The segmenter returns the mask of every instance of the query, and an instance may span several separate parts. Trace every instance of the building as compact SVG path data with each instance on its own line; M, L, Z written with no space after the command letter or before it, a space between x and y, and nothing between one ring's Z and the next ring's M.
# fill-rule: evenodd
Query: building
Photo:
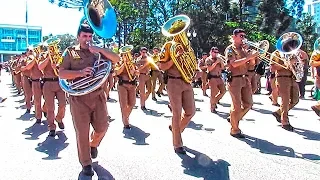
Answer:
M27 46L30 45L41 42L42 40L42 27L34 26L18 25L4 24L0 24L0 62L7 61L10 57L11 56L16 54L20 54L26 51ZM28 43L26 40L27 35L28 37ZM28 28L28 34L26 33Z
M313 16L314 22L315 22L317 27L316 28L316 32L319 33L320 31L320 0L311 0L313 1L309 4L308 5L307 9L309 14L311 14Z

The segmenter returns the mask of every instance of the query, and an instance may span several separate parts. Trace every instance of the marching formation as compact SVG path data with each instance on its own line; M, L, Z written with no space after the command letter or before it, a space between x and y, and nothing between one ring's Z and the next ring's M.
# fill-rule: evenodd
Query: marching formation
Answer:
M172 132L174 152L181 154L186 154L181 135L195 114L195 103L193 85L197 79L201 77L203 96L209 96L205 93L210 89L210 103L207 108L213 113L217 113L217 105L228 89L232 99L229 120L231 126L230 135L236 138L245 138L239 126L239 122L252 107L253 101L252 95L259 89L259 78L264 74L264 70L260 68L262 63L270 65L270 71L274 73L273 84L273 94L269 97L274 105L278 105L279 109L272 114L285 130L294 131L288 119L288 111L294 107L299 101L299 90L298 83L304 74L303 62L308 59L308 55L300 49L302 42L302 37L297 33L292 32L286 33L280 37L276 44L277 50L269 54L269 42L265 40L258 42L251 42L246 39L246 32L242 29L235 29L231 37L231 44L221 54L217 47L212 47L209 53L204 53L198 61L186 35L186 31L190 23L188 16L178 15L168 20L161 29L164 36L172 38L162 48L154 47L151 55L146 47L140 47L140 54L133 54L134 46L128 45L121 48L118 54L97 46L91 45L94 32L105 38L113 35L113 28L107 35L100 32L90 20L82 20L77 33L78 45L67 48L63 53L58 47L60 40L53 37L44 42L29 47L25 53L12 57L8 62L14 83L19 92L24 94L28 114L34 104L36 123L41 123L44 115L48 122L49 136L55 137L56 125L61 129L65 129L63 121L66 109L66 104L70 103L70 109L76 134L79 160L83 168L83 173L92 177L92 158L96 158L98 154L98 147L108 129L110 116L108 114L106 101L109 97L110 90L116 87L118 92L124 130L130 130L130 115L136 103L136 98L140 96L140 107L142 111L146 111L148 106L145 101L150 97L155 101L167 92L170 102L168 107L172 113L172 123L168 128ZM311 57L310 66L319 67L320 56L316 48ZM320 102L311 108L320 116ZM58 110L55 115L55 99L58 99ZM108 23L116 24L116 19L108 19ZM89 136L90 123L94 130ZM281 99L280 106L277 99L278 95ZM99 25L105 27L104 23Z

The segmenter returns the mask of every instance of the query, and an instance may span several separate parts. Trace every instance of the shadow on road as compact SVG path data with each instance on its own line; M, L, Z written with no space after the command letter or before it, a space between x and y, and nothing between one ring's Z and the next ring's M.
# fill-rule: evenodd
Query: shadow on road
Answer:
M311 109L302 108L294 107L293 106L292 110L303 111L311 111Z
M149 134L151 133L147 133L142 130L139 128L135 126L132 126L131 124L131 129L125 129L123 130L124 138L135 140L136 142L132 144L139 145L148 145L150 144L146 143L146 138L151 135Z
M48 157L45 157L41 159L47 160L51 160L60 159L62 158L58 156L60 151L61 151L66 148L69 144L70 143L65 143L67 139L66 135L62 131L58 131L57 134L58 139L56 139L53 137L48 136L44 142L38 144L38 147L34 149L40 152L42 152L48 155Z
M230 165L227 161L221 160L213 161L211 158L204 154L189 148L185 148L187 152L192 154L196 157L191 157L188 155L179 155L179 156L182 160L182 167L186 168L185 169L184 172L185 174L199 178L203 178L205 180L229 180L229 171L228 166L231 166Z
M262 109L254 107L254 108L251 109L258 112L259 112L263 114L272 114L272 111L264 109Z
M268 154L283 156L296 158L298 154L299 155L302 156L297 158L302 158L310 160L320 160L320 156L315 154L306 154L296 153L293 148L284 146L278 146L266 140L263 140L258 138L245 135L246 138L242 139L238 139L245 142L253 148L258 149L259 149L261 153Z
M47 123L48 122L44 121L40 124L36 124L38 123L33 124L31 127L25 129L25 130L26 131L21 134L28 135L31 137L24 138L30 140L36 140L40 138L38 137L48 131Z
M143 112L147 115L155 116L156 117L160 117L164 115L166 113L159 113L158 111L150 109L145 110Z
M163 104L167 105L171 103L170 102L165 100L158 100L157 99L156 104Z
M99 166L98 162L94 162L92 165L93 168L97 176L98 176L98 180L115 180L115 179L110 172L100 165ZM92 180L92 177L86 176L81 172L80 173L78 179L79 180Z
M320 139L320 133L312 131L299 128L294 128L294 132L302 136L303 136L304 139L319 141Z
M31 118L35 116L35 114L25 113L24 114L17 118L17 120L28 121L30 121Z
M203 124L196 124L195 122L191 121L190 121L187 127L187 128L191 128L195 130L202 130Z

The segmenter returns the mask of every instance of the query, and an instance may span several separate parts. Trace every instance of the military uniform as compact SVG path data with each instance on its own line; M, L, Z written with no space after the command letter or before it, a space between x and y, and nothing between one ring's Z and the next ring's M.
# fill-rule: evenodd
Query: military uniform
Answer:
M276 84L279 94L282 100L281 102L280 109L279 109L275 112L272 114L276 117L277 121L281 123L283 128L289 130L293 130L292 126L289 123L288 115L288 111L294 107L299 101L299 89L298 85L295 80L294 76L291 70L285 69L281 67L275 71ZM271 58L274 61L279 64L284 65L283 61L279 59L280 55L279 50L278 52L277 50L272 53ZM277 66L276 64L271 62L272 67L273 66Z
M315 67L316 69L316 76L317 76L315 81L316 81L315 83L317 88L319 88L320 86L320 64L318 65L314 63L319 63L320 61L320 54L316 52L313 52L310 59L310 66ZM318 101L316 105L312 106L311 107L314 112L319 116L320 116L320 101Z
M31 69L30 68L31 74L32 88L32 92L34 96L35 115L35 116L37 120L37 123L41 123L42 115L43 110L41 106L42 92L41 83L41 79L43 76L42 72L40 71L38 67L38 63L36 61L35 57L32 57L35 59L31 60L35 62L33 62L34 63Z
M167 72L168 78L167 87L167 91L170 103L170 107L172 111L172 124L169 128L171 129L173 137L173 145L176 152L181 153L186 153L183 149L183 144L181 134L187 126L191 120L191 119L195 114L195 107L194 92L191 84L187 83L183 80L182 76L175 64L171 64L173 65L168 69L162 69ZM160 67L161 69L162 63L165 67L165 63L173 63L170 56L168 44L166 44L162 51L161 62ZM182 115L182 108L185 111Z
M139 84L138 88L140 92L140 105L143 110L146 110L145 106L145 102L148 98L151 92L151 88L152 88L150 76L149 72L151 67L149 66L151 65L148 65L142 69L139 70ZM139 68L143 66L147 63L148 63L147 58L148 57L140 57L136 63L136 66ZM147 89L147 92L144 90Z
M208 83L207 83L208 81L207 77L207 73L206 62L205 64L206 59L202 59L204 58L200 59L199 64L198 62L198 66L201 71L201 75L202 87L203 95L206 96L207 96L206 91L208 87Z
M33 94L32 91L32 86L31 75L31 71L26 69L24 69L27 63L26 64L26 59L24 59L21 64L22 66L22 68L21 68L23 76L22 75L23 88L24 92L25 100L27 111L27 113L30 113L30 110L32 106L31 103Z
M156 100L155 94L157 93L159 97L162 95L159 95L163 93L163 88L164 90L165 85L162 72L158 70L153 66L151 66L151 79L152 89L151 87L152 96L153 100ZM157 55L153 55L155 56L157 56L153 58L155 59L154 60L156 64L159 60L161 58ZM159 85L161 86L159 86L157 91L155 91L155 90L157 83L157 78L159 81Z
M107 130L109 125L108 116L106 109L106 98L102 86L95 91L85 95L79 96L70 96L69 98L70 108L74 126L76 132L77 144L79 160L83 167L92 164L92 161L90 155L90 147L98 147L104 136ZM76 46L67 48L63 55L63 61L60 67L66 70L81 70L87 67L93 67L94 62L98 58L87 49L81 49L79 44ZM89 141L90 124L92 125L94 130L92 131Z
M224 68L223 61L222 59L214 58L210 56L206 59L205 64L208 67L208 71L207 78L209 81L210 91L211 89L210 98L210 106L211 112L215 112L216 105L220 100L226 92L226 89L224 83L222 79L221 72ZM217 61L220 61L220 63L216 64ZM214 65L213 69L210 68Z
M230 116L231 130L230 134L234 136L242 134L239 128L239 122L248 111L249 111L253 104L252 95L252 90L250 81L247 73L248 71L248 63L241 65L237 67L234 67L229 63L233 60L241 59L249 56L243 48L236 48L234 44L230 44L225 50L225 55L227 59L228 69L231 73L231 79L227 83L227 85L232 101L230 112Z
M129 117L136 102L136 87L137 83L136 81L136 77L134 76L132 81L130 80L128 72L126 69L124 64L121 64L117 70L115 70L118 78L119 79L117 88L118 90L119 101L122 115L122 119L124 126L124 128L129 129L130 127L129 121ZM138 68L134 67L135 71L136 70Z
M61 88L59 84L59 79L57 75L55 74L51 64L51 60L46 60L48 61L45 67L42 72L43 72L43 93L46 104L47 115L48 125L50 133L49 135L54 136L55 134L56 126L54 122L56 120L60 129L64 129L63 119L65 115L66 100L66 96L64 91ZM57 97L58 101L58 111L56 117L55 114L55 101L54 103L55 97ZM47 62L43 62L41 63L45 63Z

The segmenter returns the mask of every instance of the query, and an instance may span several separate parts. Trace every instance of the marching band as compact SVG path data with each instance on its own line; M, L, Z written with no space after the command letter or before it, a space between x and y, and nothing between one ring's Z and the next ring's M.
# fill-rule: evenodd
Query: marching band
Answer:
M169 107L172 113L172 124L168 127L172 134L172 140L174 151L179 154L185 154L182 138L182 133L195 114L195 102L192 84L196 76L201 77L203 94L207 96L206 91L210 88L210 103L207 108L213 113L217 113L217 105L228 89L232 100L229 121L231 126L230 135L236 138L244 138L245 136L239 127L239 122L253 106L253 94L259 89L257 79L262 75L257 72L257 66L262 63L268 63L273 74L272 81L272 93L270 97L273 105L281 106L272 114L285 130L294 131L288 119L288 111L294 107L299 101L299 88L297 83L301 78L301 64L309 58L306 53L300 49L302 42L301 36L293 32L286 33L280 37L277 43L277 49L272 54L268 53L269 43L265 41L254 43L247 41L245 29L234 29L231 39L231 43L221 55L218 47L212 47L209 54L203 53L201 59L197 60L185 32L190 23L189 16L179 15L168 20L161 29L164 36L172 38L160 48L154 47L151 55L146 47L140 47L140 54L133 54L134 46L126 45L120 49L118 54L91 44L93 34L97 32L89 23L84 21L80 24L77 36L79 45L68 47L62 54L58 47L60 40L54 37L42 43L29 47L25 53L12 57L7 63L19 95L22 91L25 97L26 113L30 113L33 104L35 111L36 123L41 123L43 114L48 121L49 136L55 137L56 123L60 129L64 129L63 121L65 114L67 101L69 103L74 127L76 134L79 160L83 168L83 174L93 176L92 161L98 154L98 147L106 133L109 125L109 116L106 102L110 91L116 84L118 93L124 130L131 130L130 115L136 103L136 97L139 92L141 110L146 112L148 105L146 101L152 94L152 100L157 101L166 89L170 102ZM320 68L318 49L311 56L310 66ZM311 107L315 113L320 117L320 102ZM54 99L58 99L58 110L56 115ZM277 102L278 94L281 99L281 105ZM226 72L226 82L221 74ZM89 136L91 123L93 131ZM1 97L0 102L5 101Z

